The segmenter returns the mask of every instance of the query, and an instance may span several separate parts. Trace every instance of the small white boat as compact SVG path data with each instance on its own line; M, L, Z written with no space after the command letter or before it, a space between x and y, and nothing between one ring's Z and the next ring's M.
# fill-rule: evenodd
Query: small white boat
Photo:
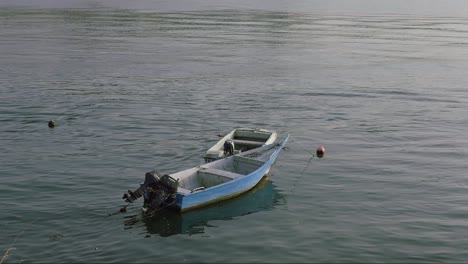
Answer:
M277 138L277 132L272 130L262 129L254 128L256 129L248 128L239 128L232 131L220 140L206 152L204 156L205 162L209 162L224 158L231 155L236 154L257 148L266 145L272 144Z
M155 171L146 173L145 180L138 189L133 192L129 190L123 197L127 203L131 203L140 197L144 196L144 201L143 208L145 212L154 212L167 207L175 209L177 211L185 211L235 197L255 187L265 175L269 172L288 140L289 134L280 141L244 152L178 172L170 174L161 175Z

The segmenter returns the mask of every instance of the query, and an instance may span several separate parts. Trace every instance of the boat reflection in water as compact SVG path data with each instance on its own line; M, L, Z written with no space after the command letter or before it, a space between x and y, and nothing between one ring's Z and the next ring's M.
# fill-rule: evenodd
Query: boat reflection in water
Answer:
M186 234L190 235L204 233L204 228L210 226L209 222L215 220L231 220L237 217L250 214L257 212L270 210L277 206L285 203L284 198L275 188L271 181L265 176L254 188L236 198L232 199L202 208L189 211L183 213L166 210L159 211L158 214L152 217L145 217L143 214L130 216L125 222L126 228L130 228L140 226L142 222L146 228L148 234L156 234L164 237L179 234Z

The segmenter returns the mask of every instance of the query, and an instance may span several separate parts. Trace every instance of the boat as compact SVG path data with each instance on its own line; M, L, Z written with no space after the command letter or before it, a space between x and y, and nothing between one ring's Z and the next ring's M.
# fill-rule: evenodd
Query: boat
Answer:
M204 158L205 162L209 162L227 157L227 156L243 152L266 145L272 144L276 141L277 137L277 132L272 130L255 128L237 128L232 131L226 135L221 139L205 153Z
M144 213L153 214L161 209L168 208L182 212L202 207L238 196L248 191L256 186L265 175L267 175L273 165L276 161L281 151L285 146L289 138L289 134L280 141L221 159L171 174L166 174L162 175L156 171L146 172L144 183L141 183L139 188L134 191L130 190L121 197L128 203L121 211L140 197L144 197L143 209Z

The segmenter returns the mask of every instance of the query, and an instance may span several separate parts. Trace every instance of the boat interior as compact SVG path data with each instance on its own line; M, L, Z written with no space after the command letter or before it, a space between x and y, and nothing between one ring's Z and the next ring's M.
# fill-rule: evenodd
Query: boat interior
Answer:
M235 131L231 140L234 144L235 148L235 150L244 152L245 151L262 146L263 145L264 145L267 140L270 139L272 133L270 132L261 132L257 131L255 132L248 130L238 130L236 131Z
M171 174L172 178L179 179L179 187L178 191L187 194L224 183L249 174L249 173L253 172L262 166L269 158L272 152L269 151L264 152L254 152L249 155L247 151L241 155L235 155L228 158L201 165L197 167Z

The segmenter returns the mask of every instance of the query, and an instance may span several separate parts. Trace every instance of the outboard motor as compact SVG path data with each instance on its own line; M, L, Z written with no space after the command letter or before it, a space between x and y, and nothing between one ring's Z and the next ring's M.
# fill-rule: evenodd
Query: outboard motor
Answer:
M144 203L143 207L145 211L159 210L159 208L174 205L176 202L176 197L178 186L178 180L176 180L169 175L165 174L160 179L157 184L149 186L144 194Z
M150 172L145 173L145 179L138 189L134 191L128 190L128 192L123 195L122 199L125 199L125 202L131 203L139 198L146 192L147 188L155 185L159 182L160 178L158 173L154 171Z
M143 207L146 213L149 210L158 210L159 208L168 206L175 205L176 201L176 197L178 186L178 181L166 174L161 177L156 171L152 171L145 174L145 180L137 190L133 191L128 190L128 192L124 194L122 198L127 202L131 203L142 196L144 197L144 203Z
M230 141L231 140L226 140L224 144L224 149L223 154L224 152L225 157L229 157L229 156L233 155L234 151L234 142Z

